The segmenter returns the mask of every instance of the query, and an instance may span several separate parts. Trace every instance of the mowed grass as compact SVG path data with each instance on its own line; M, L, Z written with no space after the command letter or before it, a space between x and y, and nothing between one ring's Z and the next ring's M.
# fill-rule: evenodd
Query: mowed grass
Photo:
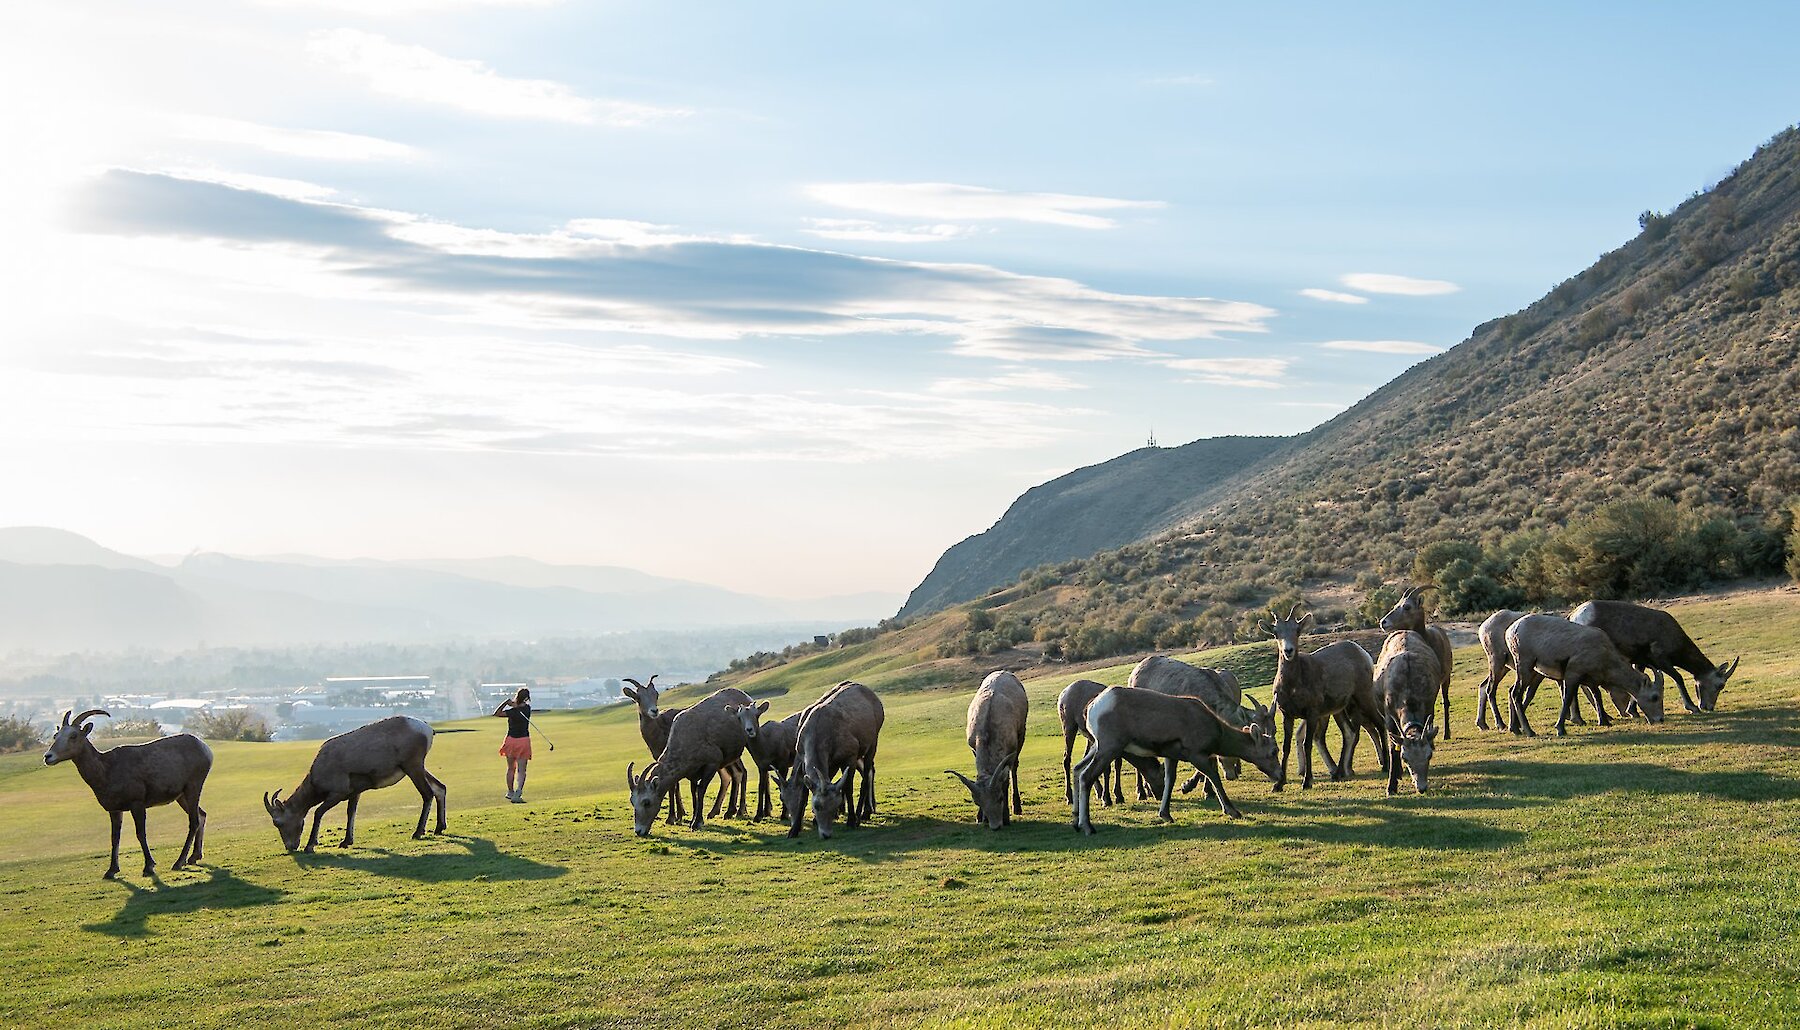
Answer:
M1800 999L1795 933L1800 871L1800 596L1789 590L1687 604L1677 612L1715 659L1746 656L1717 713L1525 741L1472 729L1479 649L1458 653L1454 739L1440 747L1430 795L1387 798L1367 748L1356 780L1275 794L1253 769L1229 786L1247 818L1232 822L1191 794L1176 804L1174 825L1156 824L1151 803L1095 811L1100 835L1083 839L1067 826L1054 696L1070 675L1032 679L1032 737L1024 756L1026 815L998 834L975 825L965 790L941 770L971 767L961 727L972 682L927 689L927 676L876 652L825 655L751 681L785 715L862 662L887 702L874 823L825 841L739 820L633 837L622 776L644 752L629 710L540 718L560 748L533 763L527 806L503 803L498 719L444 727L430 764L450 786L450 836L412 841L418 798L406 783L365 798L356 848L286 855L259 806L262 791L296 784L316 744L221 745L204 800L211 814L205 869L169 872L185 824L173 806L150 815L161 879L143 879L132 843L120 882L102 883L108 823L71 767L45 768L33 753L0 761L0 1024L90 1026L629 1026L1010 1025L1767 1026L1791 1024ZM341 813L333 813L323 843L341 839ZM1118 683L1126 669L1087 675Z

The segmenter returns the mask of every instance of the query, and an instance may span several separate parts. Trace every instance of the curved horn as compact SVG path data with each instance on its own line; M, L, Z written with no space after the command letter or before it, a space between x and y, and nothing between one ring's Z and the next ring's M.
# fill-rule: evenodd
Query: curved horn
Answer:
M72 709L70 710L66 710L61 722L61 727L66 727L70 724L73 713Z
M628 684L639 690L643 690L643 684L632 678L627 677L622 680Z
M274 807L269 793L265 792L263 800L264 800L265 810L272 816L274 813Z
M637 783L634 779L633 774L635 766L635 762L628 763L627 778L628 789L636 789Z
M1302 602L1297 601L1291 606L1286 618L1289 621L1293 621L1295 615L1302 606Z
M272 799L273 805L280 806L284 804L280 796L280 791L279 789L274 792Z
M659 674L652 674L649 679L647 685L650 686L654 686L655 680Z
M1736 656L1724 672L1720 681L1728 680L1734 674L1741 660L1741 656Z
M972 791L977 788L977 784L967 776L955 770L945 770L945 772L957 778L962 781L964 785Z
M102 709L90 709L75 717L72 722L72 725L79 726L95 715L110 717L110 713Z

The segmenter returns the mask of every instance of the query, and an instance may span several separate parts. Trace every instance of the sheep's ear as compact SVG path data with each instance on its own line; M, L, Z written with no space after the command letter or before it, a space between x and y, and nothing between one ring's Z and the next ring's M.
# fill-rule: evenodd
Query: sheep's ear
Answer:
M1425 735L1426 741L1434 741L1438 735L1438 728L1434 721L1427 724Z
M622 694L628 698L635 702L639 700L639 696L635 690L630 686L622 688Z
M767 713L770 706L769 702L765 700L756 704L756 711L759 716Z
M85 738L90 734L94 728L94 724L90 722L81 725L80 730L81 736Z

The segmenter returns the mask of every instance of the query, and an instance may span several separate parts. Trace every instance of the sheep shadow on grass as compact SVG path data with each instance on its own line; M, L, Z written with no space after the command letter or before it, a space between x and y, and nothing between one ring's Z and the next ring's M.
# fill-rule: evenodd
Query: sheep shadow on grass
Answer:
M207 879L171 884L153 876L154 887L144 887L122 880L116 882L128 892L125 904L105 922L83 924L82 929L122 938L142 938L152 934L149 923L152 916L177 916L205 909L235 909L256 907L277 902L286 892L245 881L222 869L207 868Z
M453 834L439 834L435 839L451 842L463 848L465 853L435 851L413 854L400 853L385 848L356 845L346 850L322 849L314 853L293 852L296 864L307 869L351 869L375 875L393 877L425 883L457 882L483 880L504 882L552 879L566 874L566 867L539 862L501 851L489 839Z
M1583 763L1545 762L1511 759L1489 759L1467 763L1462 770L1481 777L1481 787L1521 803L1566 800L1615 790L1664 795L1698 795L1719 800L1747 802L1800 799L1800 779L1762 771L1737 769L1689 770L1647 762L1605 762Z

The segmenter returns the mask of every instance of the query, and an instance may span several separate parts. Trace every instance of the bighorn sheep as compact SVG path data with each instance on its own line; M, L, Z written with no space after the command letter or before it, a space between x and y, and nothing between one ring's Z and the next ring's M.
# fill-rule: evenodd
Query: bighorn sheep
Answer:
M308 810L317 809L304 851L314 852L323 814L341 802L347 803L346 831L340 847L351 847L354 841L354 825L359 797L364 791L386 788L408 777L422 797L422 807L413 838L423 838L427 819L435 800L437 815L435 833L445 833L447 788L424 765L435 735L429 724L410 716L392 716L327 739L320 747L307 774L287 799L265 793L265 807L288 852L297 849Z
M1242 692L1235 675L1230 670L1194 666L1166 656L1152 655L1142 660L1133 668L1126 685L1174 696L1194 697L1203 701L1218 715L1236 726L1244 726L1247 718L1242 711ZM1218 762L1225 780L1235 780L1240 773L1241 763L1235 758L1221 757ZM1154 776L1146 777L1146 770L1157 772L1152 764L1145 766L1134 760L1133 766L1139 769L1140 799L1148 796L1142 789L1147 780L1154 780ZM1184 793L1191 792L1202 778L1197 773L1181 786Z
M1478 634L1487 661L1487 674L1478 688L1478 715L1475 724L1478 729L1489 730L1486 720L1488 708L1493 708L1496 729L1508 729L1508 716L1502 713L1498 700L1498 692L1507 672L1512 671L1512 657L1505 640L1506 630L1526 613L1503 609L1492 613L1479 627ZM1582 690L1596 711L1599 724L1608 727L1612 722L1596 688L1587 685ZM1569 715L1576 724L1585 724L1578 702ZM1526 697L1527 708L1535 694Z
M1242 815L1226 794L1218 765L1219 755L1247 759L1278 784L1281 776L1278 748L1273 737L1273 713L1251 698L1254 709L1248 726L1239 727L1219 716L1201 700L1127 686L1107 688L1088 708L1088 724L1096 742L1077 766L1075 828L1088 835L1095 832L1090 819L1090 794L1102 770L1125 753L1165 761L1159 819L1171 822L1170 805L1179 761L1195 763L1226 816L1236 818Z
M1416 631L1404 630L1388 634L1374 672L1375 687L1384 715L1384 727L1387 739L1387 795L1396 795L1402 764L1410 771L1417 792L1427 792L1429 766L1438 732L1434 717L1434 696L1440 690L1441 671L1436 649L1426 636Z
M1566 722L1581 687L1605 687L1619 703L1628 693L1652 724L1663 721L1662 672L1656 669L1654 683L1631 665L1602 630L1550 616L1527 614L1507 629L1505 637L1517 676L1511 691L1511 730L1516 734L1535 736L1524 711L1536 687L1546 676L1562 683L1562 705L1556 727L1559 735L1566 735Z
M627 777L636 835L647 837L667 794L683 780L689 781L694 808L690 828L699 829L705 824L702 815L705 793L713 778L735 763L741 768L741 755L748 741L738 716L728 709L753 703L748 694L737 688L722 688L681 712L674 720L662 756L634 778L634 764L628 764ZM735 793L729 813L743 814L742 796L748 777L728 777L721 790ZM713 815L717 815L720 806L714 805Z
M885 715L881 701L871 689L853 681L841 682L803 712L798 733L795 764L781 783L783 800L789 811L789 838L800 836L809 797L817 831L822 839L829 839L840 811L846 812L846 824L854 828L875 811L874 779L876 750ZM859 793L853 797L850 792L858 769L862 776Z
M640 732L654 760L660 759L668 740L674 720L687 709L682 707L664 708L659 705L660 691L655 685L656 674L643 684L628 677L623 681L631 685L622 689L623 695L636 703L638 708ZM747 771L740 760L720 772L728 782L715 798L715 805L707 818L718 818L721 804L729 798L734 799L742 795L732 788L733 784L747 784ZM669 812L667 821L672 825L686 820L685 806L680 791L670 791L669 796ZM727 816L742 815L741 811L726 810Z
M785 777L794 763L799 724L802 713L797 712L777 722L762 723L758 720L770 708L767 700L751 705L727 705L726 712L737 716L747 739L746 747L759 771L758 803L754 819L759 820L772 815L774 806L771 797L771 771L778 777ZM780 818L783 823L788 820L788 812L783 801Z
M1453 665L1453 651L1448 633L1440 627L1429 625L1423 595L1423 588L1412 586L1405 589L1397 603L1384 615L1379 624L1382 630L1390 633L1402 630L1410 630L1421 634L1436 654L1440 665L1440 686L1444 715L1443 736L1446 741L1451 738L1450 690Z
M1725 666L1716 666L1705 656L1672 615L1665 611L1620 601L1591 600L1577 607L1568 618L1572 622L1602 630L1631 663L1641 668L1653 668L1673 676L1685 707L1689 712L1714 711L1720 693L1741 662L1740 656ZM1684 669L1694 674L1698 705L1689 693L1681 673Z
M42 759L47 767L71 760L111 820L111 862L103 878L114 879L119 871L119 851L123 812L130 811L144 858L143 875L152 876L156 867L147 842L146 809L176 801L188 815L188 833L173 868L177 870L201 863L206 813L200 806L200 796L213 761L212 750L196 736L186 733L100 752L90 741L92 716L111 716L106 710L92 709L75 716L68 710Z
M1366 693L1373 678L1373 665L1366 651L1352 641L1338 641L1307 655L1299 652L1298 641L1301 630L1314 617L1309 613L1295 620L1300 605L1295 603L1284 618L1271 611L1272 628L1258 621L1258 628L1278 641L1278 665L1273 685L1274 705L1280 710L1283 726L1281 761L1284 782L1296 718L1303 722L1301 773L1303 790L1312 786L1312 753L1315 748L1324 760L1332 781L1344 779L1347 773L1330 755L1324 734L1332 716L1344 711L1358 695ZM1344 736L1344 752L1351 751L1351 736ZM1360 705L1350 722L1364 718Z
M1066 802L1073 806L1075 800L1071 772L1071 757L1075 739L1078 735L1088 740L1091 745L1093 739L1086 722L1086 709L1093 699L1106 689L1106 685L1087 679L1077 679L1064 688L1057 700L1058 714L1063 727L1064 747L1063 764ZM1122 761L1102 771L1099 782L1102 804L1109 807L1114 801L1123 802Z
M967 786L977 807L979 819L995 831L1010 823L1011 814L1023 814L1018 782L1018 762L1025 737L1029 703L1024 687L1013 673L1003 670L988 674L969 704L966 725L966 738L975 760L976 777L972 779L956 770L945 770ZM1010 812L1008 804L1009 783L1011 798Z

